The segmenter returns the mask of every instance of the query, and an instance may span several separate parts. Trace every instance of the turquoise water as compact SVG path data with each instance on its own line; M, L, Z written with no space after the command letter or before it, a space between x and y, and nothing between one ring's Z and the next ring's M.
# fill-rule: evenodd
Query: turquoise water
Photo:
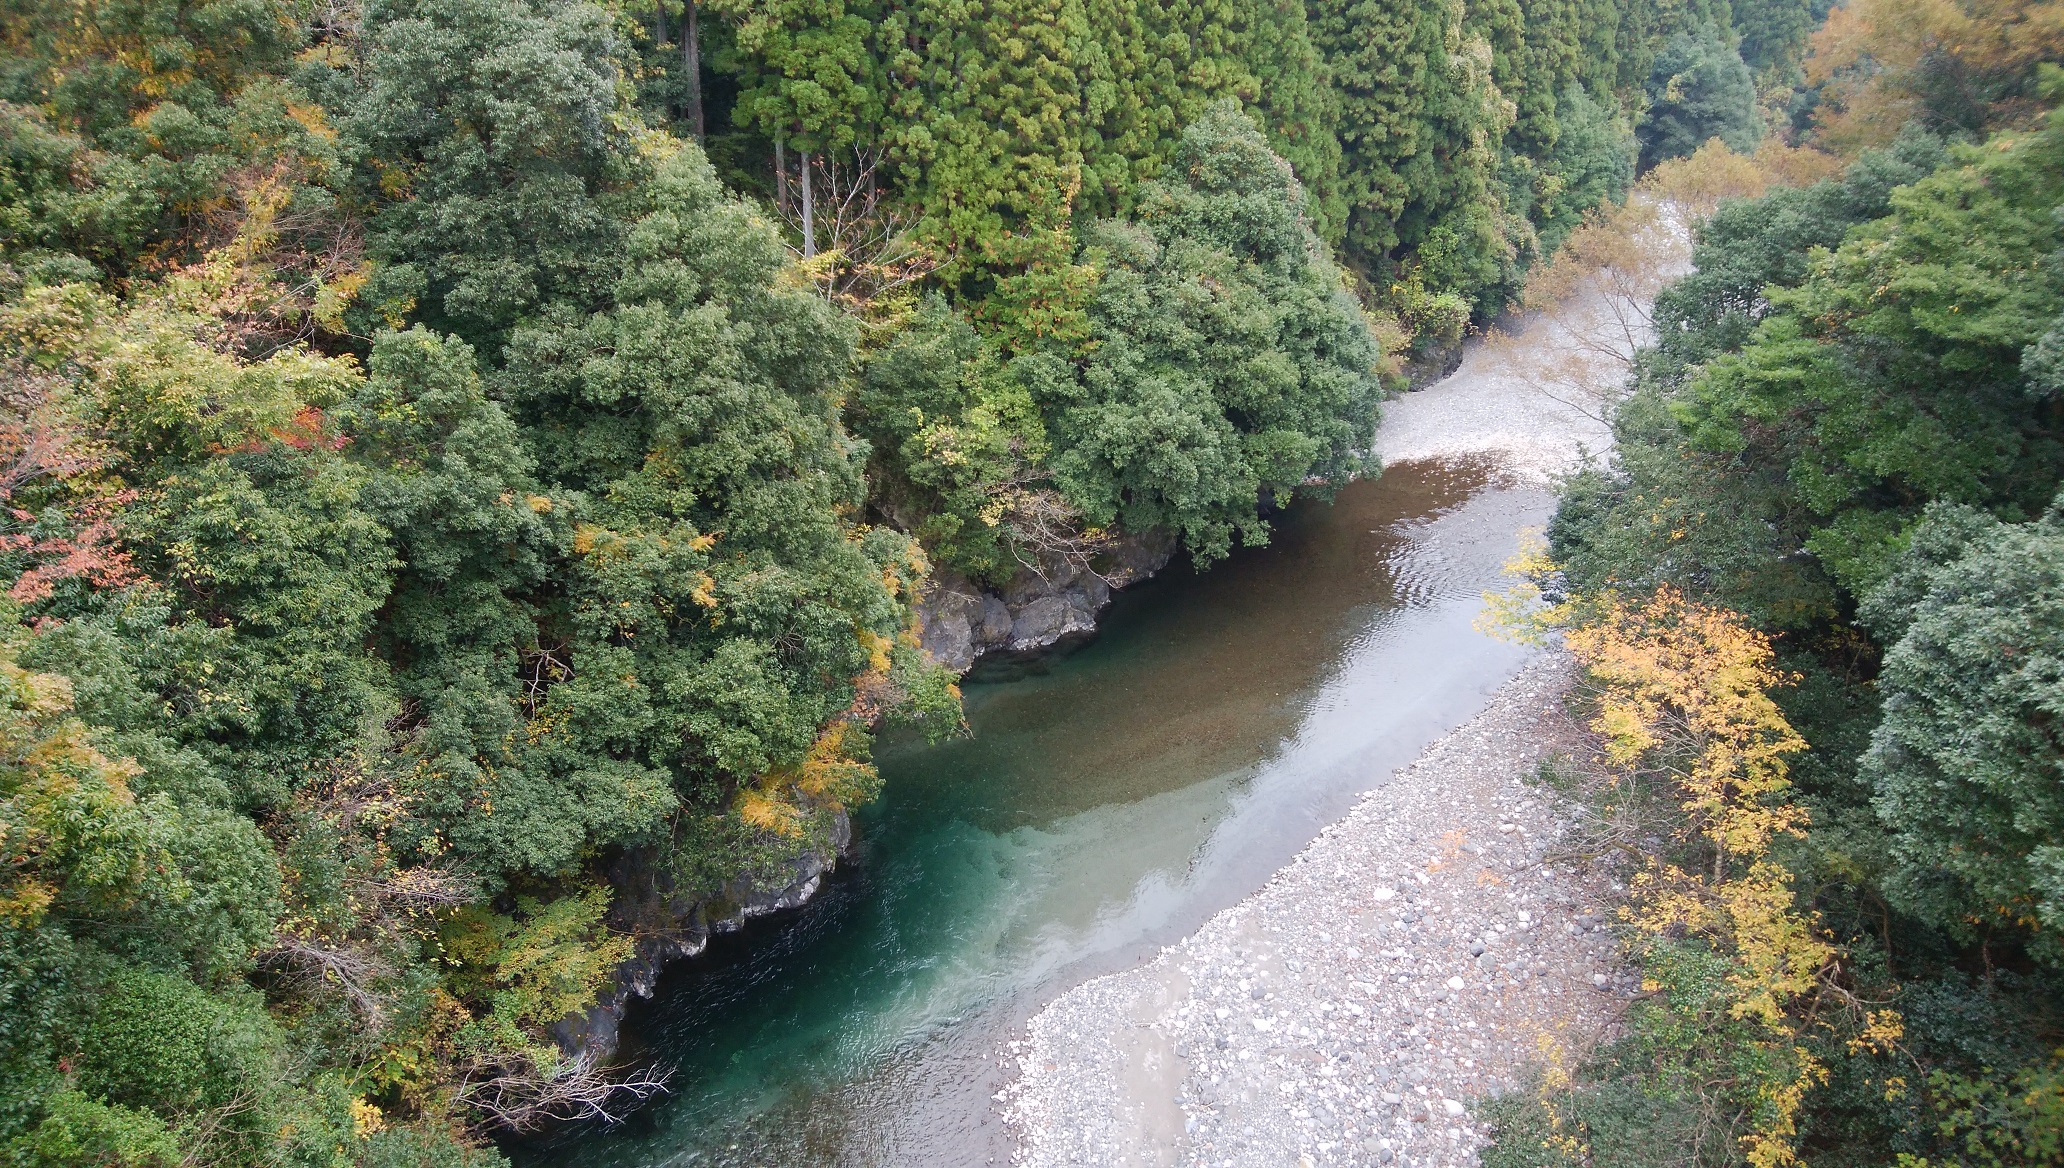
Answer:
M944 744L882 743L885 796L858 815L856 851L807 907L715 941L707 954L669 969L653 998L626 1017L627 1053L674 1067L673 1093L614 1129L573 1131L513 1152L528 1166L1006 1164L1011 1149L990 1097L1006 1082L999 1047L1040 1000L1075 980L1134 961L1257 887L1323 826L1476 708L1520 662L1520 652L1474 632L1471 621L1522 527L1546 520L1546 493L1497 481L1486 465L1414 464L1347 488L1333 504L1298 504L1280 519L1274 540L1200 574L1179 568L1119 595L1093 642L1064 657L970 678L965 687L972 736Z

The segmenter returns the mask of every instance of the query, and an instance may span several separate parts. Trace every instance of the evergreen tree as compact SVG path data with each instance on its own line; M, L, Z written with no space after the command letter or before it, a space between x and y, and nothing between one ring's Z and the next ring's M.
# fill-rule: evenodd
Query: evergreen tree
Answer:
M731 7L719 2L712 12L735 20L734 51L726 60L739 76L741 90L733 113L738 122L803 153L836 150L875 138L884 106L879 70L881 58L873 30L881 14L870 6L849 7L841 0L796 0L790 3Z
M1739 53L1711 26L1695 34L1679 32L1656 57L1647 84L1649 108L1637 132L1641 141L1643 167L1668 159L1686 156L1715 137L1740 154L1753 150L1761 135L1754 79Z
M1304 197L1290 171L1246 116L1229 103L1212 111L1186 132L1165 179L1143 190L1137 223L1103 223L1088 237L1103 275L1090 309L1093 347L1069 369L1050 353L1023 359L1019 374L1055 420L1055 475L1064 492L1094 523L1176 530L1200 562L1225 556L1235 537L1252 544L1265 538L1261 499L1287 496L1315 478L1340 484L1356 470L1372 433L1381 389L1374 369L1381 355L1302 213Z
M1866 600L1860 615L1888 647L1880 680L1885 709L1861 768L1890 835L1895 867L1888 884L1901 907L1940 929L1969 938L1978 931L2013 924L2034 930L2039 954L2052 965L2064 961L2064 747L2047 728L2064 708L2064 507L2054 506L2035 523L2005 524L1975 509L1942 504L1930 510L1892 574Z
M644 170L618 106L618 44L603 11L585 2L476 0L377 0L365 8L365 63L335 78L333 99L345 110L345 147L358 165L359 197L372 205L367 252L377 265L356 317L367 331L387 320L411 319L464 338L494 359L505 330L552 299L594 300L613 282L623 229L604 203Z
M1774 71L1788 73L1797 70L1805 51L1807 38L1831 6L1824 0L1730 0L1731 25L1741 38L1739 52L1745 63L1756 72Z
M1012 264L1048 230L1067 221L1071 201L1084 185L1084 85L1099 80L1099 63L1078 59L1089 38L1088 17L1075 0L995 0L972 9L927 0L890 15L884 22L885 43L894 47L886 65L894 79L894 146L926 233L948 248L947 278L969 271L971 263L989 259Z
M1446 9L1377 0L1325 0L1311 5L1313 35L1339 93L1344 202L1349 207L1343 245L1349 262L1362 266L1380 263L1402 241L1395 225L1413 194L1398 169L1426 148L1423 118L1436 74L1446 68L1446 45L1454 17Z

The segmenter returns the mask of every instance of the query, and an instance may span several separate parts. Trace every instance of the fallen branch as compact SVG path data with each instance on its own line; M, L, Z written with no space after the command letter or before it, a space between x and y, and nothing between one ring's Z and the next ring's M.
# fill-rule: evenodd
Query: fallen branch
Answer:
M635 1069L626 1078L612 1078L592 1055L582 1051L546 1070L527 1059L477 1064L461 1082L454 1099L480 1116L483 1128L516 1131L532 1130L548 1122L598 1121L611 1126L622 1121L636 1105L666 1090L673 1071L651 1066Z

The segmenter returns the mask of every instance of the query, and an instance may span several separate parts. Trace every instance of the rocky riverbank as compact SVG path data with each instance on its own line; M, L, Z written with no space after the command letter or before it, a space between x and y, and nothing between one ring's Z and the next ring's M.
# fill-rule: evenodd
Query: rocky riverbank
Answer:
M1112 592L1149 577L1167 565L1177 548L1173 536L1161 531L1123 537L1086 564L1049 556L1037 568L1022 567L1003 588L990 592L947 570L936 574L916 606L921 646L933 661L956 673L964 673L981 657L992 654L1037 654L1093 634L1098 614L1110 603Z
M1471 1100L1516 1086L1527 1064L1581 1049L1601 1034L1634 987L1602 922L1611 894L1607 876L1548 862L1564 825L1553 799L1532 782L1544 757L1581 746L1581 732L1564 709L1571 668L1563 654L1544 652L1499 691L1488 709L1376 788L1260 891L1143 967L1079 985L1050 1004L1012 1048L1021 1077L1005 1091L1006 1116L1019 1132L1021 1165L1191 1166L1471 1165L1483 1134L1470 1117Z
M684 895L647 850L625 852L610 869L610 882L618 891L607 920L612 931L633 937L632 955L614 970L609 985L587 1012L569 1017L555 1027L555 1037L563 1049L606 1059L617 1052L623 1015L633 998L650 998L667 963L702 954L712 935L737 931L752 919L804 905L817 893L825 877L847 851L852 841L851 821L843 810L835 813L828 836L770 872L740 875L713 897Z
M1543 369L1579 344L1570 335L1604 310L1579 304L1556 319L1520 323L1517 332L1495 347L1478 342L1442 347L1423 356L1410 370L1412 392L1386 403L1374 454L1381 465L1428 459L1489 455L1520 479L1540 483L1611 446L1610 427L1579 403L1542 393ZM988 591L950 572L939 572L917 607L922 646L937 663L962 673L985 655L1038 654L1091 635L1113 592L1165 568L1176 550L1172 535L1155 532L1123 538L1087 566L1055 559L1019 571L1004 588Z
M741 877L714 897L686 896L638 850L627 853L610 870L611 885L618 890L609 915L610 928L633 938L633 955L615 970L608 987L585 1013L567 1018L554 1029L561 1047L607 1059L616 1052L623 1015L633 998L649 998L666 964L702 954L712 935L735 931L749 920L807 904L851 844L851 824L840 811L828 840L805 850L775 872ZM1054 559L1019 571L1003 589L991 593L950 572L937 574L917 606L921 645L935 661L960 674L989 654L1038 654L1094 633L1097 615L1109 604L1113 590L1142 580L1165 567L1175 553L1175 540L1161 532L1121 539L1084 564Z
M626 852L609 872L617 894L608 917L611 929L633 937L633 955L615 970L608 987L585 1013L567 1018L554 1029L562 1048L606 1058L616 1053L623 1013L634 998L649 998L666 964L703 953L712 935L736 930L753 918L801 906L812 898L851 842L850 823L841 811L828 838L773 872L741 877L714 897L683 896L641 851ZM1161 532L1117 540L1087 564L1054 559L1020 570L1004 588L991 593L950 572L937 575L917 606L921 646L939 663L959 674L987 654L1039 654L1094 633L1097 615L1110 603L1112 591L1144 579L1166 566L1175 552L1175 540Z

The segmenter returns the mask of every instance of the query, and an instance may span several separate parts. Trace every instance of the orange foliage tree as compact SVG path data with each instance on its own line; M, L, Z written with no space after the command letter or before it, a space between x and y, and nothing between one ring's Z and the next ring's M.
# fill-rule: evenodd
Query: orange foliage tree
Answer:
M1654 341L1653 305L1658 294L1689 271L1694 231L1724 200L1759 197L1775 186L1806 186L1839 170L1840 159L1816 149L1787 146L1769 139L1753 154L1738 154L1715 137L1688 157L1668 160L1649 170L1624 204L1598 207L1569 235L1553 256L1529 273L1520 303L1530 316L1524 332L1514 336L1493 327L1489 339L1503 361L1542 394L1604 423L1631 383L1641 349Z
M1889 142L1908 121L1939 122L1946 117L1964 123L1943 128L1977 131L2024 122L2041 105L2031 86L2040 65L2064 58L2064 0L1852 0L1833 10L1813 38L1806 66L1808 83L1821 87L1823 103L1816 116L1821 141L1845 154ZM1965 109L1942 108L1929 94L1943 91L1957 93Z

